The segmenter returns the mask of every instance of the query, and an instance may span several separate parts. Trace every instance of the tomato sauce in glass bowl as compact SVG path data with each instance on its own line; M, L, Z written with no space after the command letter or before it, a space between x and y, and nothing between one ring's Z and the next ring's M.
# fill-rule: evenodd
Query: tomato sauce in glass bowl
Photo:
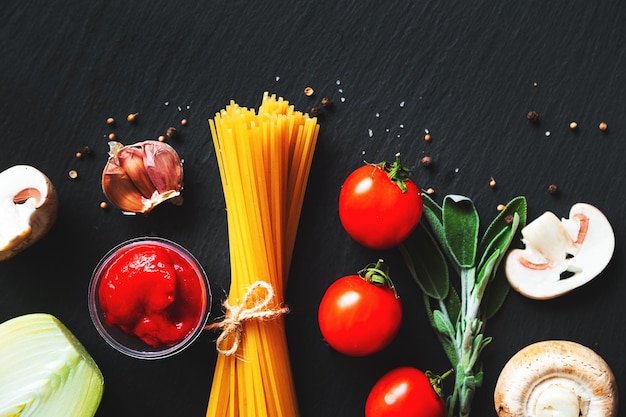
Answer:
M109 251L99 263L93 273L89 288L89 304L90 314L97 330L108 343L121 352L133 357L145 359L155 359L167 357L179 352L188 346L198 337L205 325L209 315L211 303L211 292L207 276L197 259L183 247L166 239L155 237L141 237L124 242Z

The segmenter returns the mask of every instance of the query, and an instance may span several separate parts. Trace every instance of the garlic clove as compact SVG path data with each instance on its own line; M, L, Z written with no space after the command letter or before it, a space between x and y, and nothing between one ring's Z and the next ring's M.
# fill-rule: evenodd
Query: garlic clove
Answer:
M147 213L164 201L168 200L177 205L183 204L181 194L183 178L183 172L182 163L176 151L170 145L156 141L148 140L131 145L125 146L118 142L110 142L109 158L102 175L102 187L106 197L126 214Z
M144 166L144 152L141 146L128 146L120 149L117 154L117 163L121 168L125 172L141 195L145 198L150 198L154 192L155 188Z
M176 151L169 145L165 143L156 141L147 141L143 143L144 154L143 161L145 169L153 185L160 194L175 192L179 192L182 188L183 178L183 172L182 163ZM167 176L162 174L167 172Z
M145 199L134 184L126 172L119 166L109 161L104 169L102 177L102 188L105 195L109 201L124 212L133 213L145 213L149 208L144 203Z

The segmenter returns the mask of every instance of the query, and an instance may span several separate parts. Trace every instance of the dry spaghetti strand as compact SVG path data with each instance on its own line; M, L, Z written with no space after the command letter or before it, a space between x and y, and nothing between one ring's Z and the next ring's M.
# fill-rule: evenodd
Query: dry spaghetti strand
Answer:
M222 331L215 346L222 352L218 355L207 410L206 417L299 417L288 352L284 323L284 294L303 201L319 129L316 119L296 110L284 99L265 93L259 111L239 106L233 101L209 121L227 209L231 271L231 280L224 321L209 326Z

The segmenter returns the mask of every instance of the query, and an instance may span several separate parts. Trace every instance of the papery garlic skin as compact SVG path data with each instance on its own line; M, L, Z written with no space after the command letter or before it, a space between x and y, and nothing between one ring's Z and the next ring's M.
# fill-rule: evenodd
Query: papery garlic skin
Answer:
M125 146L116 141L109 142L110 149L109 158L102 174L102 189L108 200L125 214L148 213L159 204L168 200L176 204L182 204L181 192L183 187L183 168L181 159L175 149L165 143L152 140L148 140Z

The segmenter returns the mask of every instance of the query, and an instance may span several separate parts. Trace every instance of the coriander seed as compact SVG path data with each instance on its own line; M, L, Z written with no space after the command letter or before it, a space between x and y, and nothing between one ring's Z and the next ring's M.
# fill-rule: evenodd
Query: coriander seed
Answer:
M304 93L305 95L310 97L311 96L315 93L314 92L313 88L309 87L307 87L304 89Z
M68 176L73 179L76 179L78 176L78 174L76 170L71 170L68 172Z

